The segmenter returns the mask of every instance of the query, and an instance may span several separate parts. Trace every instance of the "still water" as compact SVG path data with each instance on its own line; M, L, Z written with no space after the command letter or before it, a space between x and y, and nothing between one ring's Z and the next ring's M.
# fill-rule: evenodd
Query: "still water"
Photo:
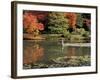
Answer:
M90 57L91 53L90 55L91 52L90 47L83 47L67 46L62 46L61 41L56 41L56 40L54 41L50 40L52 41L48 40L49 41L41 40L42 41L36 40L24 40L23 43L23 69L27 69L42 68L46 68L61 67L67 67L74 66L72 67L79 66L90 66Z

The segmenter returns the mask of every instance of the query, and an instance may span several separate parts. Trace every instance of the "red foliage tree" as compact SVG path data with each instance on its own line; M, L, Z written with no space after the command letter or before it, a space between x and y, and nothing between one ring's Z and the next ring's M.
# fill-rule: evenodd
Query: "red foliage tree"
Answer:
M25 12L23 16L23 25L25 30L26 28L26 32L31 33L33 33L38 30L44 30L44 25L42 23L38 23L38 21L37 16L34 15L30 12Z
M89 19L84 19L83 22L83 24L87 24L85 25L89 27L91 26L91 20Z
M39 30L44 30L44 25L41 23L39 23L37 27L38 27Z

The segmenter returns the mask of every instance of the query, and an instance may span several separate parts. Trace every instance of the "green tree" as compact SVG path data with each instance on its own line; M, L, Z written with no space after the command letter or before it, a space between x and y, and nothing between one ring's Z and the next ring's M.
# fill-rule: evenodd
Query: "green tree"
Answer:
M68 20L65 18L64 13L56 12L50 12L48 15L47 19L48 23L47 21L47 27L50 33L55 34L62 34L66 33L66 32L68 28Z
M77 23L76 24L81 27L83 26L83 21L82 14L77 14Z

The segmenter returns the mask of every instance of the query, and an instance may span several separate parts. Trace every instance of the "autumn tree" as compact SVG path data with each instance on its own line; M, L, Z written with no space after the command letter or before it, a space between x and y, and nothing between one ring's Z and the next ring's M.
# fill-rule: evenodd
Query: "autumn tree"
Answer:
M50 33L57 34L63 34L67 32L68 24L67 20L64 15L64 13L54 12L50 12L49 14L48 12L47 23L47 27Z
M23 16L23 20L24 32L31 33L34 35L38 35L39 33L39 31L44 30L44 25L43 24L38 22L37 17L38 16L34 16L31 12L25 12Z
M70 28L74 28L72 29L76 28L75 24L76 25L77 18L77 14L75 13L69 12L67 13L66 14L66 18L68 18L68 21Z
M91 14L87 13L83 13L82 15L83 19L83 27L86 31L90 31L91 29Z

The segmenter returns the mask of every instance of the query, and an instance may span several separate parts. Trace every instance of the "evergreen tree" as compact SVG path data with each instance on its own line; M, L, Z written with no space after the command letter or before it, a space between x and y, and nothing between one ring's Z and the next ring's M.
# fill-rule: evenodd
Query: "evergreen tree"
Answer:
M77 26L78 28L79 26L79 28L83 26L83 21L82 14L77 14L77 24L76 22Z
M48 14L47 21L47 27L50 33L55 34L63 34L67 32L68 26L68 20L65 18L64 13L56 12L51 12Z

